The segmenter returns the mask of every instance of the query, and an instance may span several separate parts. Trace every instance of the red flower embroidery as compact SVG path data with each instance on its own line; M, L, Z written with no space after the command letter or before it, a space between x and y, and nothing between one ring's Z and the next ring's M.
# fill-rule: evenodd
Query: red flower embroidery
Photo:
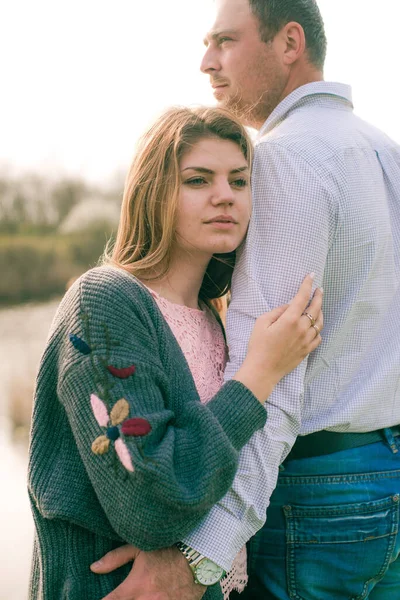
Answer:
M126 436L139 437L147 435L152 429L151 425L146 419L140 418L132 418L123 422L121 429L122 433Z
M125 379L134 374L136 369L135 365L132 365L128 367L119 369L111 365L107 365L107 370L114 376L121 379Z

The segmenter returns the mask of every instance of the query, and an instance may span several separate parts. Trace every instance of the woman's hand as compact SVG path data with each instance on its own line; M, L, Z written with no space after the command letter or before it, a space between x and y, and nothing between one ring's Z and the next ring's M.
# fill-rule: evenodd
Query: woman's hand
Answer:
M301 285L297 294L288 305L282 306L262 315L256 321L248 345L247 355L243 364L234 377L248 387L261 402L265 402L275 386L284 376L296 368L308 354L316 348L322 342L320 332L323 327L322 301L323 293L321 289L316 290L310 304L309 299L311 294L314 275L308 275Z

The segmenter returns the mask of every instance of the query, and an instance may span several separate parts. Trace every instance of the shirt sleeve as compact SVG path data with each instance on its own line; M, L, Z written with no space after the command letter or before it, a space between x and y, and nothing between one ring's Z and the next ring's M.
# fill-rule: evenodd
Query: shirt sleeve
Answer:
M295 294L306 273L316 272L316 285L322 285L326 259L335 234L338 208L330 190L317 171L302 157L278 143L262 142L256 149L253 171L253 212L247 240L239 256L233 279L232 299L227 318L227 334L230 358L225 375L228 380L235 374L245 357L248 340L255 321L261 314L289 301ZM241 452L238 471L232 486L223 499L216 504L202 522L184 541L229 571L238 551L264 524L271 494L275 488L280 464L288 454L298 435L302 418L302 405L307 364L306 360L278 384L267 402L268 420L262 431L257 432Z
M238 382L227 382L206 406L201 404L190 377L171 383L171 370L164 367L158 347L160 343L157 330L145 311L116 290L102 298L98 285L95 294L88 283L80 298L80 317L76 319L76 310L70 310L66 317L66 332L60 344L61 371L58 383L58 398L65 410L81 459L99 502L113 529L120 538L146 551L171 545L206 514L213 504L225 494L233 480L237 466L239 451L255 431L265 425L266 415L264 408L247 388ZM168 360L174 362L172 347Z

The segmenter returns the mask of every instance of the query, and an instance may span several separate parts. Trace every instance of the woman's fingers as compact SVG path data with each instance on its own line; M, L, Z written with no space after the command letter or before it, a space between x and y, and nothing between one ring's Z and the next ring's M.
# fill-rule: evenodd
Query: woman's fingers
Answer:
M323 292L322 288L318 288L314 293L312 300L308 307L304 310L314 318L316 323L318 320L318 325L320 329L323 327L323 316L322 312Z
M276 321L285 313L289 306L289 304L287 304L278 307L266 313L260 317L264 320L264 324L267 328L268 327Z
M322 338L320 334L314 333L313 337L310 333L311 337L309 343L309 348L308 353L310 353L314 350L321 344L322 340ZM310 329L313 331L313 328Z
M298 292L291 302L286 314L292 321L299 323L301 330L306 336L305 340L310 352L318 346L321 342L321 332L323 328L323 315L322 311L323 295L323 291L320 287L316 289L311 300L309 300L314 278L312 273L306 277L300 287Z
M312 345L314 350L314 341L318 340L317 346L321 343L322 339L321 336L321 332L323 328L323 313L321 309L319 313L315 312L318 316L315 320L314 325L311 325L311 322L308 322L308 328L306 333L307 335L306 339L308 344ZM307 309L307 313L311 315L308 311L310 309ZM315 307L313 310L316 311ZM322 293L318 292L321 294L322 298Z
M291 316L294 318L300 317L309 303L315 274L313 273L306 276L303 281L297 293L294 297L290 303L289 309L287 311L287 316Z

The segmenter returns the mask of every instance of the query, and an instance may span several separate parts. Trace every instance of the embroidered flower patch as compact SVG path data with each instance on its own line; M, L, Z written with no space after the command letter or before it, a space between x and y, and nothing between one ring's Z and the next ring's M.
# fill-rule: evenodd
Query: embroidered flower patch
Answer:
M151 430L151 426L149 422L145 419L141 418L133 418L127 420L123 423L121 428L122 432L125 436L137 437L141 437L147 435Z
M70 333L69 338L74 347L80 352L85 355L89 355L92 351L91 347L83 340L75 334L71 334Z
M101 455L109 451L111 442L114 442L114 447L122 465L130 472L134 472L134 466L126 444L121 437L121 432L126 437L141 437L147 435L152 429L150 424L146 419L140 418L136 418L126 419L129 415L129 404L124 398L120 399L113 407L109 415L106 407L103 401L93 393L91 396L91 404L94 415L98 423L105 430L105 434L95 439L91 447L94 454Z
M120 342L112 339L111 333L105 323L100 324L104 332L104 336L101 346L105 345L105 355L95 357L96 344L92 343L89 314L81 313L83 336L88 342L74 334L69 334L69 339L73 346L82 354L89 355L89 363L93 372L95 390L103 396L104 400L94 393L90 397L93 413L99 426L104 430L104 434L97 437L91 445L92 452L97 455L102 455L109 452L111 445L115 448L115 465L118 464L116 456L127 471L134 472L134 466L125 439L129 437L136 438L136 447L144 462L155 462L144 455L140 438L142 438L151 432L152 426L145 418L129 418L130 407L126 399L121 398L113 406L113 389L118 382L111 379L108 374L117 379L126 379L135 374L136 367L133 363L126 367L118 368L109 362L113 347L119 346Z
M128 367L119 369L111 365L107 365L107 370L114 376L121 379L125 379L134 374L136 369L135 365L132 365Z

